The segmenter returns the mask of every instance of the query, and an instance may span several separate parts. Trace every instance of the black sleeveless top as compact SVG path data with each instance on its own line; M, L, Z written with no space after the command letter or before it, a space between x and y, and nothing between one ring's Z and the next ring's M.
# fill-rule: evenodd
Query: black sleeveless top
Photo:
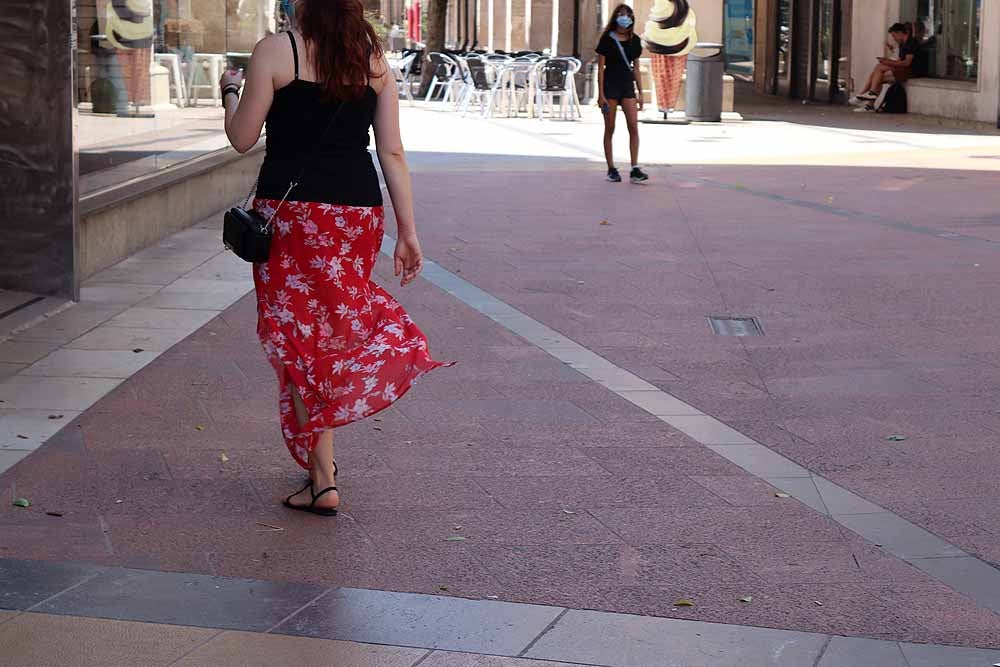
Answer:
M297 186L288 194L288 201L305 201L357 206L381 206L383 202L379 180L369 150L369 129L373 123L377 97L374 90L369 85L360 99L342 101L325 101L319 84L299 79L299 63L295 38L289 32L295 63L295 80L276 91L266 121L266 155L260 171L256 197L280 200L285 194L291 181L305 168ZM331 126L330 121L340 104L344 104Z

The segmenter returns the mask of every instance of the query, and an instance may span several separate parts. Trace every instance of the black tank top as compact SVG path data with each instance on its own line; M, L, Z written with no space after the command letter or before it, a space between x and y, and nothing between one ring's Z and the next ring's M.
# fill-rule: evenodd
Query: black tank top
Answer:
M377 97L371 86L367 86L361 98L342 101L324 99L323 92L319 84L299 79L298 53L294 36L289 32L295 63L295 80L276 91L266 121L266 155L260 171L256 197L268 199L282 199L291 181L305 168L298 184L288 195L289 201L305 201L357 206L381 206L383 202L379 180L369 150L369 129L373 123ZM329 125L336 112L336 119Z

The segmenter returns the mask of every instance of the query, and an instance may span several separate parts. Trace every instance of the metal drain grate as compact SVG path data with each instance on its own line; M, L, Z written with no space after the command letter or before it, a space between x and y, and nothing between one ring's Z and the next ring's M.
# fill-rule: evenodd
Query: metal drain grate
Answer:
M713 331L716 335L731 336L763 336L764 332L762 326L756 318L752 317L710 316L708 318Z

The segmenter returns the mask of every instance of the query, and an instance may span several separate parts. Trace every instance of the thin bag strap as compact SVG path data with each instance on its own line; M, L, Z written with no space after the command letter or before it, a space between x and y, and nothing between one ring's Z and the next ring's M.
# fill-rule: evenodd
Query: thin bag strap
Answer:
M309 163L304 161L297 175L291 180L287 189L279 203L275 208L268 220L265 226L265 230L269 229L271 222L287 199L292 190L298 185L305 173ZM309 157L314 157L318 154L323 142L334 125L344 105L342 100L338 105L319 140L314 146ZM256 182L254 188L256 191Z
M296 41L293 33L290 29L287 34L288 34L291 44L292 51L294 64L294 77L296 80L299 79L299 64L298 51Z
M628 58L621 43L621 41L614 37L609 34L609 38L615 42L623 60L628 68L630 72L634 72L632 62Z

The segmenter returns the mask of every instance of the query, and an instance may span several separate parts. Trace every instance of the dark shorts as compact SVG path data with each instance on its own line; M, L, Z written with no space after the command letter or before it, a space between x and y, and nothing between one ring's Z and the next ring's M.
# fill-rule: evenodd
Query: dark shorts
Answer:
M635 85L632 80L618 82L616 81L605 80L604 87L605 98L609 100L621 101L623 99L636 99Z

